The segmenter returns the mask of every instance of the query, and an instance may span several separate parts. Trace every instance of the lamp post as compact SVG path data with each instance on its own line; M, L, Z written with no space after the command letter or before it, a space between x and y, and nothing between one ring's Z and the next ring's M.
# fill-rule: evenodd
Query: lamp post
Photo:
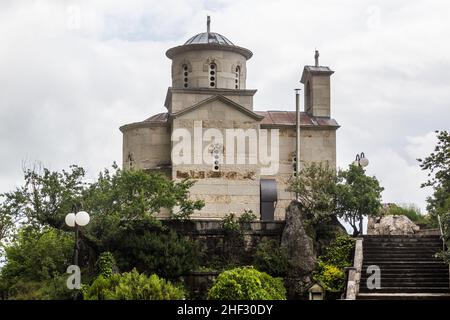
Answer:
M354 160L353 164L361 167L365 167L368 166L369 162L369 161L365 156L364 152L361 152L361 154L357 154L356 157L355 162Z
M364 152L360 152L362 153L356 155L355 162L354 160L353 164L362 168L367 167L369 163L369 161L365 156ZM362 236L363 232L363 217L361 213L360 214L360 233Z
M74 257L74 265L78 266L78 262L79 240L79 227L84 226L85 226L89 223L90 219L90 217L88 213L84 211L80 211L77 213L70 213L66 215L65 219L65 223L70 227L74 227L75 229L75 236Z

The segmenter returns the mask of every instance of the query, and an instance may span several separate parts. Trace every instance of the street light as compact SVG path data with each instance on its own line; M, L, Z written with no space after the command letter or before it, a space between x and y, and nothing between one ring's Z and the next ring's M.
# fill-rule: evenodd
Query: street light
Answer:
M357 154L356 157L355 161L352 163L355 165L357 165L361 167L367 167L369 163L369 161L365 156L364 152L361 152L361 154Z
M365 156L364 152L361 152L361 154L357 154L354 162L352 163L356 166L358 166L362 168L367 167L369 163L369 161ZM361 213L360 214L360 233L362 236L363 232L363 217Z
M90 217L88 213L84 211L80 211L77 213L70 213L66 215L65 219L65 223L70 227L74 227L75 229L75 237L74 258L74 265L78 266L78 262L79 240L79 227L81 226L85 226L89 223L90 219Z

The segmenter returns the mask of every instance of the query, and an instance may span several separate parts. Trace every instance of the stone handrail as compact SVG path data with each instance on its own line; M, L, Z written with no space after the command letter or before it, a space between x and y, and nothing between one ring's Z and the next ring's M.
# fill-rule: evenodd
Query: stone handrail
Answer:
M346 295L346 300L355 300L359 292L360 283L362 266L363 258L363 238L356 238L355 249L354 259L354 263L353 267L347 268L348 272L348 277Z

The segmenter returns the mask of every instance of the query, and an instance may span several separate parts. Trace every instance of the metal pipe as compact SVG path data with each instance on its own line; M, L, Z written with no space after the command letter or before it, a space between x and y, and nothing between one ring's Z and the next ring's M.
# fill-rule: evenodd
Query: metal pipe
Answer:
M301 119L300 118L300 94L299 94L301 89L295 89L296 95L296 173L298 177L300 170L300 148L301 144L300 139L300 123Z

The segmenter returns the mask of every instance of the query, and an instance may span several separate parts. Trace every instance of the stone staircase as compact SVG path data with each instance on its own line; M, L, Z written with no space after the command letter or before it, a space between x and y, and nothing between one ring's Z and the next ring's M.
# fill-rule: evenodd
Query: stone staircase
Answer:
M417 234L415 235L372 235L364 236L363 245L363 260L360 285L357 299L450 299L449 278L449 266L434 258L434 254L442 249L442 241L438 235ZM370 264L379 266L381 273L380 289L374 289L370 290L367 286L367 278L372 275L365 272Z

